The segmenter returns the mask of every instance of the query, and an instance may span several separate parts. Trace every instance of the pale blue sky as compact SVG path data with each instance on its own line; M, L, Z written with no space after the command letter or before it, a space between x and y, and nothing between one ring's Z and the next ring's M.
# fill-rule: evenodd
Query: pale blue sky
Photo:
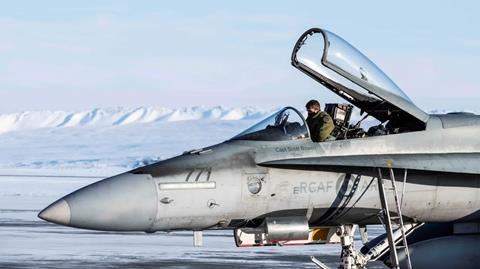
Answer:
M302 106L305 101L312 98L330 101L333 95L290 65L290 52L297 38L309 27L323 27L338 34L362 51L381 67L420 107L428 110L436 108L478 110L480 101L480 78L478 66L480 61L480 4L476 1L358 1L241 1L235 3L224 1L4 1L0 7L0 112L45 109L75 110L111 106L159 106L176 107L204 105L279 107L286 105Z

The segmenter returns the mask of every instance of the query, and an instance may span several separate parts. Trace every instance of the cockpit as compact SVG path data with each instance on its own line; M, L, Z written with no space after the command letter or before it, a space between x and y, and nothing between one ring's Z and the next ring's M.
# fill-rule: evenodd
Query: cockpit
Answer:
M334 119L335 129L332 135L334 139L342 139L359 138L367 136L386 135L425 130L429 115L417 107L401 89L379 68L368 58L342 38L328 31L317 28L312 28L300 36L293 50L291 59L292 65L347 101L350 104L326 104L324 110ZM310 134L304 118L294 107L286 107L233 138L239 140L280 141L310 138ZM365 130L360 125L366 117L372 117L381 124ZM360 110L361 119L356 123L350 124L350 117L354 106Z
M309 138L309 131L304 118L299 111L292 107L286 107L274 113L265 119L232 138L234 140L245 140L268 141L276 141L295 140Z
M296 109L292 107L286 107L279 110L258 123L232 138L232 140L274 141L281 141L307 139L311 138L309 128L303 115ZM325 104L325 112L332 117L335 127L331 134L330 140L338 140L357 137L363 137L368 134L359 126L360 121L355 124L349 124L353 106L346 104Z

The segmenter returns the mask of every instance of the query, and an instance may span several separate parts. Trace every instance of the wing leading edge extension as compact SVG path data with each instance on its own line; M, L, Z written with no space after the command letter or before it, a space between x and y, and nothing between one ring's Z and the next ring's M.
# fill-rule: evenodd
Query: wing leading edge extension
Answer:
M337 156L316 157L306 158L295 158L269 161L260 163L258 165L277 168L294 169L302 169L324 171L370 175L376 175L375 168L386 168L401 169L447 173L480 174L480 166L478 165L479 153L447 153L443 154L435 153L430 154L391 154L369 155Z

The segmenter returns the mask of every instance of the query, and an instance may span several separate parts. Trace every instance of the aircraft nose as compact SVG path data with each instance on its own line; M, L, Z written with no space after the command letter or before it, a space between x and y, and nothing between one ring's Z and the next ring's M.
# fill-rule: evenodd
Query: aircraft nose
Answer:
M118 231L149 231L155 220L157 212L157 193L155 184L153 179L150 175L125 173L120 175L105 179L78 190L58 200L40 212L38 217L47 221L68 226L97 230Z
M40 218L47 221L63 225L69 225L70 221L70 214L71 214L69 205L68 204L64 199L60 199L49 206L40 212L38 216Z

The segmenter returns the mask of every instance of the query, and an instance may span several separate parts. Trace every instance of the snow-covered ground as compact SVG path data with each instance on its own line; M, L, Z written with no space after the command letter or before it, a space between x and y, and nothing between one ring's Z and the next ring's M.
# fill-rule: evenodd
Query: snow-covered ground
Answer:
M111 233L82 230L54 225L40 220L36 216L40 210L52 202L70 192L100 179L149 163L179 154L187 150L221 142L239 133L270 112L252 108L226 109L218 107L212 109L198 108L174 110L166 110L149 108L133 110L120 109L114 110L95 110L87 113L35 112L0 115L0 169L0 268L166 268L284 268L297 267L314 268L307 257L315 255L333 267L338 263L339 246L270 247L266 248L236 248L230 231L206 232L204 248L193 248L191 232L157 233L148 235L143 233ZM382 231L375 227L369 235L376 236ZM379 263L376 268L384 268Z

